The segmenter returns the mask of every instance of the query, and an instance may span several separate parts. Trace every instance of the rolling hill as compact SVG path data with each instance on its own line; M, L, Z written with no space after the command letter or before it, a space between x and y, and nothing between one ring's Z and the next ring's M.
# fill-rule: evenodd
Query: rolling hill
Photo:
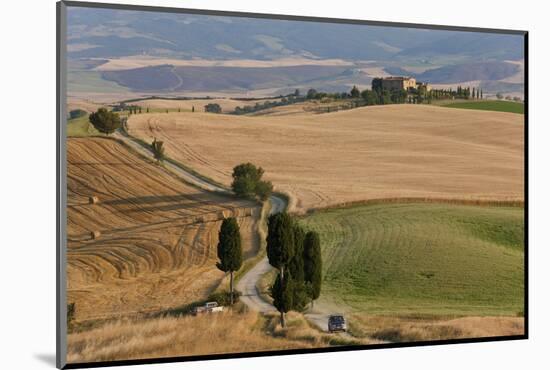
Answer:
M524 208L516 208L423 203L395 203L333 209L316 213L300 220L307 228L318 231L321 239L324 264L323 297L348 306L351 311L379 315L464 315L468 316L499 315L514 316L523 310L524 282Z
M273 182L277 190L287 193L291 198L291 209L301 212L314 208L368 199L405 197L516 200L522 200L524 192L523 175L523 116L519 114L447 108L433 106L408 104L367 107L326 114L303 113L296 115L250 117L202 113L134 114L129 121L130 133L149 142L153 137L164 140L167 154L201 173L222 183L230 184L232 167L240 163L251 162L264 168L267 178Z

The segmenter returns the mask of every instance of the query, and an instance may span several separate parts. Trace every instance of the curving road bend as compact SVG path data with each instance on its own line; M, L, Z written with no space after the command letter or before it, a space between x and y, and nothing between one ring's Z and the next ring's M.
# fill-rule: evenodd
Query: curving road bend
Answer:
M257 284L263 275L273 269L266 256L259 261L252 269L242 276L235 288L242 293L241 300L251 309L260 313L277 312L276 308L264 299L257 288ZM228 189L217 185L197 176L181 167L169 162L165 162L164 167L187 182L203 189L210 191L225 193L231 193ZM328 316L334 311L320 302L315 304L315 308L305 313L305 316L310 322L323 331L327 331ZM151 150L135 140L121 129L113 133L113 137L123 142L142 155L150 159L155 160L154 156ZM270 198L271 206L270 214L274 214L282 212L286 209L287 205L286 200L273 194Z
M270 312L277 312L276 308L262 297L257 287L257 284L261 277L273 269L273 267L269 264L267 256L266 256L241 278L237 284L236 289L241 292L240 300L248 306L252 310L263 313ZM270 214L276 214L284 211L286 207L286 201L279 197L273 195L270 197L271 205L271 209Z

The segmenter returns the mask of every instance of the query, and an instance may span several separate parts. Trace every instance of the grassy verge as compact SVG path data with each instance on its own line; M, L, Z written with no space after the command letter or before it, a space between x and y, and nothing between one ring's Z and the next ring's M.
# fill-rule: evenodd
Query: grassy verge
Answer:
M68 339L68 362L72 363L180 356L187 356L220 353L235 353L298 348L312 348L311 344L307 341L282 337L274 337L264 331L265 319L256 313L233 310L228 310L222 313L196 316L168 316L149 319L124 319L111 322L91 330L69 334Z
M318 231L321 237L324 265L323 296L345 304L357 312L386 315L429 314L434 315L515 315L523 309L524 288L523 284L524 272L524 210L520 207L477 206L434 203L391 203L325 210L302 218L301 222L309 229Z
M447 107L465 109L484 110L491 111L506 112L522 114L524 113L524 105L525 104L511 101L499 100L481 100L477 101L460 101L444 104L440 106Z
M497 336L524 335L524 317L503 316L491 317L462 317L419 315L397 316L372 316L364 314L351 315L348 326L350 333L359 338L370 338L384 342L408 342L442 340L451 339L488 337Z
M100 133L90 124L87 113L85 116L67 120L67 137L84 137L100 135Z

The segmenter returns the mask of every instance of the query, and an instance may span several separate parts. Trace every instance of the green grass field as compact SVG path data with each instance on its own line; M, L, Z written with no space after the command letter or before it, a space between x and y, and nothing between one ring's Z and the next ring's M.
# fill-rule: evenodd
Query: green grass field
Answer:
M524 104L516 102L501 100L503 101L493 100L483 100L479 101L461 101L444 104L441 106L446 107L468 109L485 110L492 111L507 112L523 114L524 112Z
M99 135L99 133L90 123L87 115L73 119L69 119L67 122L67 137L83 137L88 136Z
M320 233L322 245L324 277L322 298L347 304L352 310L373 314L483 315L515 315L523 311L524 285L524 257L523 246L524 228L523 207L492 207L423 203L373 205L329 210L315 213L300 220L305 226Z

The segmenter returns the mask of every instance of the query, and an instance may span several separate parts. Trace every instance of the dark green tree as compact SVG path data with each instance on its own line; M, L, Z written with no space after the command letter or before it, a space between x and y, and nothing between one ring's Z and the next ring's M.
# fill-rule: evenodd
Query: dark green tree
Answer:
M100 132L106 134L111 134L121 126L120 116L116 113L109 111L104 108L99 108L97 112L91 113L89 116L89 120L96 129Z
M242 251L240 230L236 218L232 217L223 220L219 233L219 241L217 247L217 255L220 261L216 265L221 271L230 273L230 298L231 306L234 302L233 273L241 268L242 264Z
M306 286L304 267L304 241L306 233L302 227L298 223L294 222L293 230L294 234L294 243L295 250L293 258L290 261L288 265L288 272L293 281L293 309L299 311L303 311L310 300L309 297L308 286Z
M380 92L382 89L382 78L373 78L371 84L373 92L374 91Z
M360 96L360 92L358 88L354 85L350 92L351 99L352 98L359 98Z
M320 239L318 233L310 230L305 236L304 243L304 280L309 286L310 299L313 301L319 298L321 289L322 279L322 260L320 244Z
M193 104L192 109L192 113L194 113L195 112L195 108Z
M165 157L164 155L164 151L163 142L161 141L157 141L155 137L151 145L151 149L155 158L157 160L157 164L163 161Z
M304 281L304 240L306 234L304 230L300 225L293 221L294 247L294 254L293 258L289 261L288 269L290 273L295 281Z
M273 299L273 304L277 309L280 313L280 321L283 328L285 327L285 313L293 309L293 283L292 279L283 279L281 274L279 273L271 289L271 296Z
M268 220L268 234L266 239L267 243L267 254L270 264L279 270L282 278L285 279L285 270L288 265L294 256L295 252L294 227L294 222L291 216L285 212L271 215Z
M149 113L149 107L146 108L146 113Z
M367 105L374 105L378 104L379 99L376 90L364 90L361 94L362 97Z
M219 104L215 103L210 103L206 105L205 104L204 110L205 108L205 112L212 113L218 113L218 114L222 112L221 106Z
M387 104L391 104L391 95L390 91L386 90L382 90L381 93L380 95L379 93L379 100L380 104L384 105Z
M271 182L262 180L262 181L257 182L255 190L255 193L261 201L266 201L271 195L273 191L273 186Z
M318 93L315 89L311 88L307 91L306 98L309 99L315 99L317 97Z
M257 167L251 163L245 163L234 167L232 177L233 177L232 188L237 195L248 198L252 198L256 196L263 201L267 199L271 194L274 186L268 181L263 181L262 178L264 171L261 167Z

